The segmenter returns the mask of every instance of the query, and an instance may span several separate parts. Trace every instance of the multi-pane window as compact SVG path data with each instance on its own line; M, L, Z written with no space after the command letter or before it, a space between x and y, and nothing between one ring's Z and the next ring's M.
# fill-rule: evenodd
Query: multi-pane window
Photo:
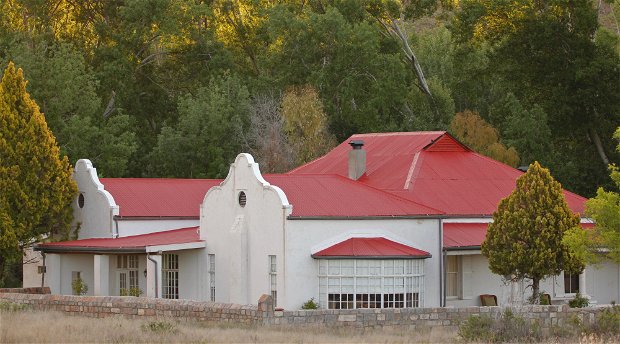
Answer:
M565 272L564 273L564 290L565 294L574 294L578 292L579 292L579 274L573 274Z
M446 257L445 265L446 263L446 297L451 298L459 298L459 257L450 255Z
M270 289L274 307L277 306L277 273L276 256L274 255L269 255L269 273Z
M208 255L209 265L209 273L210 293L210 300L214 302L215 302L215 291L216 293L215 284L215 254L210 254Z
M179 299L179 256L175 254L164 254L162 258L162 297L169 299Z
M118 255L117 258L118 279L119 293L121 295L131 295L135 293L139 294L138 265L138 255Z
M423 284L423 260L390 260L360 259L356 260L350 259L321 259L319 263L319 302L322 308L337 309L372 308L405 308L418 307L422 305L424 289Z

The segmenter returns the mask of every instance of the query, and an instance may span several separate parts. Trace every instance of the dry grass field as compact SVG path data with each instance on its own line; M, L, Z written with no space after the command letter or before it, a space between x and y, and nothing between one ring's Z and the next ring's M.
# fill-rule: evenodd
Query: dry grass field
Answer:
M197 323L179 323L171 319L162 319L158 321L135 320L119 317L99 319L66 315L55 312L38 312L25 310L23 311L0 311L0 343L170 343L174 342L195 343L420 343L439 342L444 343L457 342L457 334L444 331L428 331L423 333L381 330L361 332L351 329L330 330L320 329L276 329L249 327L208 325Z

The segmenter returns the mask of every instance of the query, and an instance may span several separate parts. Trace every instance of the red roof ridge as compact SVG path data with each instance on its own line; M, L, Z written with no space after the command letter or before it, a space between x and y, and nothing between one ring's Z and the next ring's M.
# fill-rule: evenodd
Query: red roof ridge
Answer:
M215 178L212 179L208 178L150 178L130 177L112 177L108 178L100 178L101 181L110 180L119 180L130 181L134 180L143 181L223 181L223 179L219 179Z
M354 137L364 137L385 136L408 136L427 135L431 135L435 134L440 135L447 133L447 131L415 131L411 132L386 132L368 133L354 134L350 136L348 140Z

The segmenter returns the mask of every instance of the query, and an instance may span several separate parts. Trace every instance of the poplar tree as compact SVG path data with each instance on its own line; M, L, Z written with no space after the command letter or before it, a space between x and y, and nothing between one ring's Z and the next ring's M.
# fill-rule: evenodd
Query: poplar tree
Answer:
M72 178L72 170L66 156L61 158L59 148L55 138L47 126L44 116L26 90L26 82L21 69L17 69L11 61L5 71L0 84L0 281L3 277L5 264L18 262L21 258L22 250L45 237L67 238L69 234L72 217L71 203L77 192L77 187Z
M482 244L482 254L489 259L489 268L493 273L502 275L513 281L530 279L532 284L532 299L536 304L539 299L539 284L542 279L558 274L562 271L576 273L583 271L585 265L583 260L573 255L563 240L564 234L579 227L580 219L578 215L572 213L565 200L560 183L554 180L548 169L542 167L538 162L533 162L525 174L518 178L516 189L506 198L502 200L493 216L493 221L489 226L485 241Z

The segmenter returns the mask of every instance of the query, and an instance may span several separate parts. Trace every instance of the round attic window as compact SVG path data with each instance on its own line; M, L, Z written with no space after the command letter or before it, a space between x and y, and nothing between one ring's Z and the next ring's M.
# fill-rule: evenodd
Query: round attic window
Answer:
M245 206L247 202L247 197L244 191L241 191L238 196L238 202L241 207L245 207Z
M78 204L79 208L83 208L84 206L85 199L83 194L81 192L78 197Z

